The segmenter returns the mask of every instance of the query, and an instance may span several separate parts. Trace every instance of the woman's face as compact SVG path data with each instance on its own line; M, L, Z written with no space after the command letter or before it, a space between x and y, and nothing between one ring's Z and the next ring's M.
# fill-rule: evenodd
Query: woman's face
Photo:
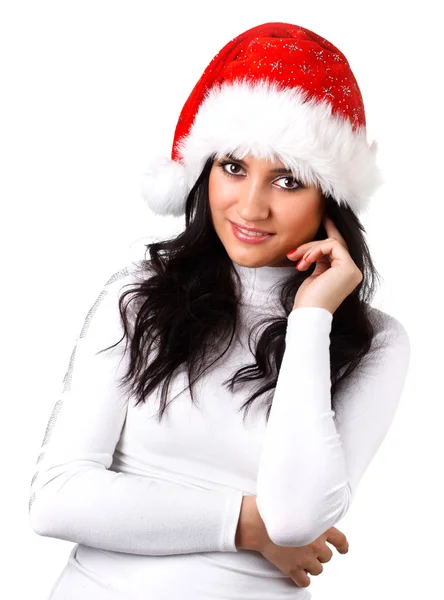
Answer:
M248 267L273 266L289 266L295 263L287 258L286 253L302 244L312 240L320 227L325 209L325 200L321 192L314 186L305 187L295 179L279 159L272 162L247 156L241 160L228 155L213 162L209 179L209 202L213 225L230 258L236 263ZM232 223L261 229L272 234L260 243L254 244L238 239L233 231Z

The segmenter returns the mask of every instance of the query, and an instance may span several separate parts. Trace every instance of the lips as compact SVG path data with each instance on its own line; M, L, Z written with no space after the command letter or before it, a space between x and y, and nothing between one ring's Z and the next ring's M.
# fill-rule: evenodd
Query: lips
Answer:
M243 226L235 222L231 222L233 225L237 227L241 230L243 229L247 231L255 232L260 233L264 235L275 235L272 233L261 229L249 227L247 226Z
M250 244L259 244L264 243L273 236L271 234L257 235L245 234L237 227L231 222L233 234L236 238L242 242Z

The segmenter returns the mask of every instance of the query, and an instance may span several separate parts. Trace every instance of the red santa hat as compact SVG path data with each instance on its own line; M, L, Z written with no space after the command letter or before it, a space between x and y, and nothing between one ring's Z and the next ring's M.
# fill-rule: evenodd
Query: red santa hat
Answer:
M256 158L280 160L304 185L317 185L323 192L331 195L339 205L348 205L356 214L366 210L370 197L383 182L376 162L377 144L367 142L365 112L360 90L345 55L326 39L303 27L284 23L265 23L252 28L234 38L212 59L183 106L175 131L171 156L154 159L142 177L142 197L155 214L180 216L184 214L186 199L210 155L215 154L218 159L230 152L240 159L249 154Z

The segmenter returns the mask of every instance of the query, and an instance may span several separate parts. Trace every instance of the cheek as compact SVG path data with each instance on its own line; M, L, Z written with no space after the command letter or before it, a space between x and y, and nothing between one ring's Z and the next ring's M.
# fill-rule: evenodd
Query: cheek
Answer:
M218 201L217 190L217 178L214 169L210 172L208 189L209 203L211 210L214 210L216 205Z
M293 239L295 235L305 237L312 239L312 235L316 233L319 227L319 217L317 212L313 206L308 204L303 206L302 202L299 206L295 207L290 210L284 211L279 215L279 221L281 225L281 230L287 232L289 239Z
M208 190L209 196L209 204L212 212L224 211L233 201L233 191L231 187L225 184L225 183L221 178L222 176L213 171L211 171L209 179L209 186Z

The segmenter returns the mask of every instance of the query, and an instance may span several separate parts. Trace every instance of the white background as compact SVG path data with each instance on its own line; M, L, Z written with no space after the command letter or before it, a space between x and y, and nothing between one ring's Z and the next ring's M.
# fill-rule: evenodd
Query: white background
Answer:
M4 598L46 600L74 543L38 536L28 523L29 486L49 416L58 397L74 342L87 311L110 275L144 251L143 237L179 232L185 220L154 217L140 199L140 179L151 153L169 155L177 119L185 100L210 60L228 41L246 29L270 20L300 24L326 37L345 53L357 78L365 101L369 139L379 140L379 162L387 182L373 198L371 208L362 219L376 266L384 279L373 304L398 318L409 332L412 350L411 367L396 418L383 444L363 478L352 510L339 524L351 543L348 555L335 554L309 588L315 600L424 599L442 597L443 417L442 367L443 357L442 265L443 169L442 74L443 56L438 2L341 1L199 2L87 0L11 1L0 4L1 105L0 109L2 310L2 397L1 594Z

